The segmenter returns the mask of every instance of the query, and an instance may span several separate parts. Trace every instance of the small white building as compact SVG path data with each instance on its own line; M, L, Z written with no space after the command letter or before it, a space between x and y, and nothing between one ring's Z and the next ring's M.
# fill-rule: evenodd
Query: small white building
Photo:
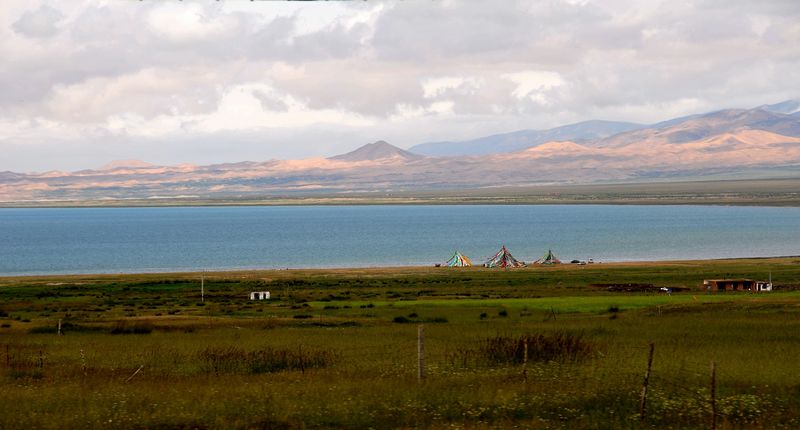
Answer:
M263 291L259 292L251 292L250 295L250 300L266 300L270 299L270 292L268 291Z

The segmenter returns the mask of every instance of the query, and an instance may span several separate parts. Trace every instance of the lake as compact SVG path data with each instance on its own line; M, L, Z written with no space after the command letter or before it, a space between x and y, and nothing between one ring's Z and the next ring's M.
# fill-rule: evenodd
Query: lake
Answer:
M561 260L633 261L800 255L800 208L713 206L547 205L428 205L424 206L297 206L269 207L60 208L0 209L0 275L182 271L210 269L294 268L426 265L443 262L457 249L480 264L505 244L516 258L526 261L536 260L551 247Z

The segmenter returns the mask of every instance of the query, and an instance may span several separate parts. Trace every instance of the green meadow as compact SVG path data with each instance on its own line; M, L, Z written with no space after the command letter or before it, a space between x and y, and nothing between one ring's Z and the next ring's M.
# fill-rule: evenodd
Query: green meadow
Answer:
M0 278L0 428L247 429L362 428L535 428L602 429L632 428L800 428L800 258L655 263L567 265L510 270L427 268L340 269ZM699 288L704 278L766 278L771 275L777 290L771 293L708 293ZM607 286L631 284L687 289L671 293L609 291ZM654 353L643 411L642 391L651 343ZM419 379L419 327L424 333L424 375ZM271 291L271 300L249 301L250 291Z

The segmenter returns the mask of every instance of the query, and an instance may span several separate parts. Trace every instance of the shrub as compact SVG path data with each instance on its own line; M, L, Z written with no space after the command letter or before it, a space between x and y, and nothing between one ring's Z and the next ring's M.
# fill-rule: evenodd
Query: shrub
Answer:
M412 321L410 320L404 316L398 316L393 319L394 324L395 323L409 323Z
M309 326L322 327L358 327L362 325L358 322L354 321L345 321L341 322L312 322Z
M65 334L72 332L102 332L106 330L106 328L98 326L90 326L77 324L69 322L64 322L62 325L62 333ZM57 334L58 330L56 325L52 325L48 326L41 326L32 328L27 332L30 334Z
M480 365L518 364L524 361L524 347L526 340L528 344L528 360L544 362L552 361L571 362L578 362L595 355L598 346L593 342L584 339L583 334L574 334L566 332L556 332L551 334L525 335L517 337L511 336L498 336L485 339L475 348L464 348L447 354L449 361L453 364L460 363L465 366L471 362Z
M507 317L508 315L508 314L507 310L504 309L500 311L499 310L498 315L501 317Z
M299 348L295 350L265 348L249 351L236 347L209 347L199 353L199 357L207 371L217 373L243 373L247 374L272 373L287 370L303 370L315 368L324 368L331 364L335 355L332 351L305 349Z
M110 333L113 334L150 334L153 330L152 324L145 322L136 322L118 321L112 329Z
M481 349L486 358L492 363L521 363L524 355L524 344L527 339L528 346L528 356L530 361L579 361L592 355L597 348L594 344L584 339L583 335L564 332L558 332L548 335L527 335L516 338L499 336L487 339Z

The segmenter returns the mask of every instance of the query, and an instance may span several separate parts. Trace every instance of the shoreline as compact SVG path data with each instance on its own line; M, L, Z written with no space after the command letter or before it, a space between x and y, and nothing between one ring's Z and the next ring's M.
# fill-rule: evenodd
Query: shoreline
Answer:
M403 190L301 193L288 191L281 194L254 194L235 196L195 196L150 198L133 196L126 197L90 196L84 198L56 200L0 200L0 208L94 208L117 207L184 207L207 206L314 206L369 205L717 205L791 207L800 207L800 178L796 177L761 179L691 180L664 182L642 182L590 184L555 184L531 186L507 186L475 189Z
M486 268L481 265L453 268L430 265L420 266L382 266L295 268L281 268L225 269L174 271L169 270L148 272L76 273L35 274L31 275L0 275L0 281L46 281L54 279L81 279L89 277L100 280L105 279L134 277L153 278L164 277L191 278L203 276L261 276L331 274L345 275L349 274L376 275L385 275L446 273L450 271L481 271L522 272L540 270L582 270L607 267L612 268L631 267L682 266L692 266L728 263L767 263L800 264L800 255L751 257L735 257L697 260L665 260L598 262L592 264L580 265L572 263L564 263L553 265L530 264L526 267L510 269Z
M726 197L714 198L675 198L663 197L641 198L617 198L613 199L595 198L578 199L564 198L532 198L528 197L512 198L503 197L471 198L398 198L394 199L360 198L303 198L229 201L224 199L214 200L167 200L163 201L143 200L83 201L37 202L0 202L0 209L68 209L91 208L164 208L187 207L289 207L312 206L465 206L481 205L514 206L566 205L629 206L732 206L755 207L800 207L800 196L781 199L771 198L743 198L739 199Z

